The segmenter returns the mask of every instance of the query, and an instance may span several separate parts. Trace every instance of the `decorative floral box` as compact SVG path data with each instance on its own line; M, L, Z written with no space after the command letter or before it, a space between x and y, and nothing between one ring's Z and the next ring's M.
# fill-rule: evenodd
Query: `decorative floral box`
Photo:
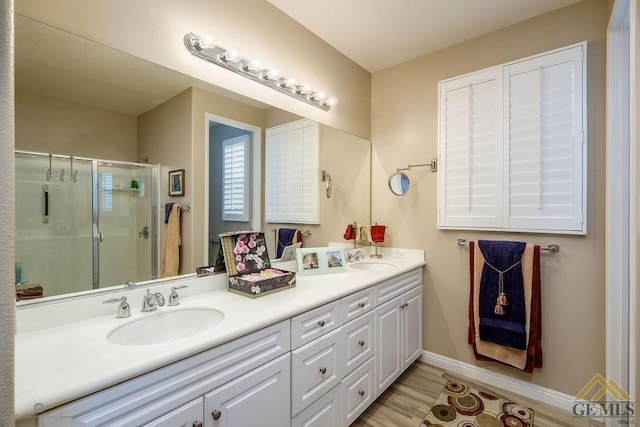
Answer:
M296 273L272 268L269 260L264 233L251 231L223 233L219 235L224 263L228 278L228 290L248 296L255 297L294 287L296 282ZM223 264L217 260L216 265Z

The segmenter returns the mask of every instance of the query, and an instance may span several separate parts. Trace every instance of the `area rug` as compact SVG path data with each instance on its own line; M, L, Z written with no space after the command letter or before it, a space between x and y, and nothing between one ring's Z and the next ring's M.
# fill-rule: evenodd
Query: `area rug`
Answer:
M447 427L451 426L460 427L529 427L533 425L534 410L516 403L477 389L458 381L448 381L425 420L421 423L420 427Z

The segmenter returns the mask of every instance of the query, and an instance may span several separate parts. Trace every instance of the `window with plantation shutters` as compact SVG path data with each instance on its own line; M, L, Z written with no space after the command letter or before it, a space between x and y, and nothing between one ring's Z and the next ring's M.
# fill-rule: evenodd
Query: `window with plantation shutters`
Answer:
M439 83L439 152L441 168L439 174L439 227L443 228L585 234L586 184L585 95L586 43L576 45L506 64Z
M306 119L271 128L266 130L265 147L265 221L270 222L303 223L319 223L319 124Z
M440 131L446 143L441 146L441 169L440 192L443 202L442 225L469 227L500 227L502 222L501 200L502 152L501 138L502 134L502 117L501 110L502 96L501 77L499 70L493 69L444 83L440 87L441 123Z
M222 141L223 179L223 196L222 207L223 221L241 221L245 222L249 220L248 197L249 188L248 183L249 179L248 176L250 165L248 165L249 137L248 134Z

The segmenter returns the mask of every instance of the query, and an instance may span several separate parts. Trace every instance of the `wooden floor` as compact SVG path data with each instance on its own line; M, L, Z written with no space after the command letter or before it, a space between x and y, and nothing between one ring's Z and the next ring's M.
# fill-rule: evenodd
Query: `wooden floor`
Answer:
M526 398L456 375L449 373L421 362L416 362L394 383L353 423L351 427L419 427L449 378L454 378L481 389L509 399L531 408L535 411L534 420L534 425L542 427L577 426L602 426L603 424L583 418L575 418L572 413Z

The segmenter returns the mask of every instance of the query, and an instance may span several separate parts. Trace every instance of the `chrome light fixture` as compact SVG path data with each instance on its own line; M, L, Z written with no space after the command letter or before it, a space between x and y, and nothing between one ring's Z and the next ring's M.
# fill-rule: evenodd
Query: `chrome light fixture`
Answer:
M296 83L294 79L282 76L279 70L274 68L270 69L263 68L257 60L242 57L237 51L230 49L228 50L216 44L209 38L199 36L193 33L189 33L184 36L184 44L188 51L198 57L220 66L271 88L326 111L337 103L336 98L326 95L322 92L313 90L309 85Z

